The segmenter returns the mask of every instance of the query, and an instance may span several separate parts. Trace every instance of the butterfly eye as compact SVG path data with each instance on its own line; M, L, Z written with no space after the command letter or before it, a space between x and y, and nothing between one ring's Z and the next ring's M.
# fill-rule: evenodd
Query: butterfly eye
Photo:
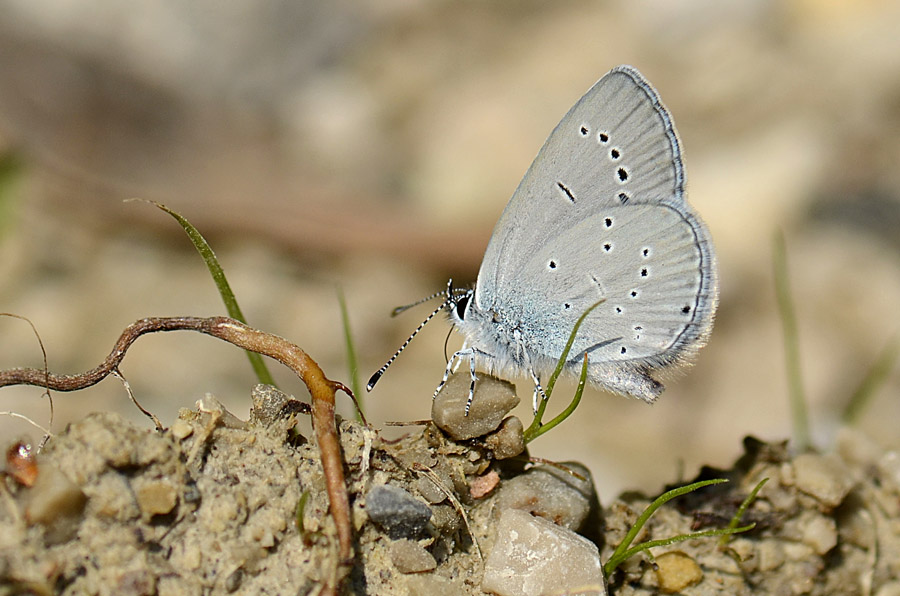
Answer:
M465 313L469 302L470 296L468 293L459 299L456 304L456 311L457 315L460 320L465 320Z

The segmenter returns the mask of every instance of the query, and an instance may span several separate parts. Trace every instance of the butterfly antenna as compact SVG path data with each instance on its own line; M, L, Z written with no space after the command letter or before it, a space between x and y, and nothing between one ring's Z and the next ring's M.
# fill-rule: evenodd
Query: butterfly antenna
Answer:
M424 303L432 300L440 296L446 296L448 291L444 290L445 291L440 291L409 304L397 307L392 310L391 316L394 317L409 309Z
M445 300L423 321L419 325L388 360L369 380L366 387L367 391L371 391L384 373L406 347L410 344L413 339L424 327L430 320L446 307L449 301ZM443 294L443 292L434 296Z

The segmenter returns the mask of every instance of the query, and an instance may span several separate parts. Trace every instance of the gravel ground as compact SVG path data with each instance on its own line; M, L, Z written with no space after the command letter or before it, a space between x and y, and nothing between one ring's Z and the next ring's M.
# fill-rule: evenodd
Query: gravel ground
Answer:
M52 438L36 459L36 480L18 479L9 460L0 510L0 594L317 594L336 568L336 539L316 446L292 429L297 415L264 404L297 404L279 392L259 385L249 423L229 414L212 395L186 410L164 432L141 428L113 413L92 413ZM534 548L525 555L530 567L515 576L517 587L497 582L496 577L516 564L512 547L528 526L570 542L580 552L605 561L651 498L631 492L600 506L588 470L570 463L562 467L529 464L521 457L497 459L486 436L456 442L431 422L396 440L385 440L377 430L345 419L340 426L356 538L356 556L341 594L480 594L487 583L495 594L603 593L604 585L577 588L565 582L579 572L574 557ZM792 454L786 445L744 439L744 455L728 470L703 469L700 479L726 478L731 481L674 499L657 511L636 540L653 540L726 525L750 490L763 478L769 479L741 520L757 527L721 545L717 538L697 539L657 548L629 559L609 578L609 594L898 594L900 570L900 454L880 450L861 433L841 431L833 452ZM529 574L551 584L529 584ZM503 529L511 523L520 523L512 534Z

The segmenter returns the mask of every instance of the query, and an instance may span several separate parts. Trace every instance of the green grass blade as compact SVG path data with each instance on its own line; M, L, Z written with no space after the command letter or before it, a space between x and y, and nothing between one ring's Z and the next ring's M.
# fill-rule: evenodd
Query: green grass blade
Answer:
M752 523L744 526L731 528L732 527L697 532L679 535L670 538L648 541L639 544L625 551L615 563L615 565L610 565L613 561L612 557L604 566L604 572L607 577L623 562L638 553L659 546L666 546L683 541L708 537L720 536L726 538L731 535L748 531L754 528L756 524Z
M712 479L694 483L673 489L661 495L650 504L638 518L611 556L609 560L604 564L604 573L607 578L623 562L628 558L632 543L648 520L657 509L672 499L707 486L728 482L728 479Z
M357 413L357 420L362 423L364 418L361 386L359 376L359 372L358 359L351 330L348 311L344 294L342 288L338 287L337 294L343 328L350 385L351 390L356 397Z
M810 448L810 435L807 408L800 364L799 337L795 312L790 287L784 234L780 229L774 236L774 276L776 295L784 336L786 364L795 443L798 451L802 452Z
M578 319L573 327L563 351L558 361L556 368L549 379L545 388L545 393L548 399L551 395L556 382L564 367L579 329L585 319L594 309L606 300L602 299L595 303L585 310Z
M554 387L556 382L564 367L578 331L583 322L590 312L606 300L602 299L592 305L583 312L574 325L567 342L557 363L557 365L545 388L545 399L542 399L538 406L538 410L535 414L533 421L526 431L526 436L530 435L534 438L539 435L535 434L542 425L542 419Z
M767 482L769 478L763 478L752 490L748 496L744 499L735 514L732 518L727 528L733 530L737 528L740 521L749 506L755 499L758 493ZM730 535L737 531L725 534L720 538L719 545L721 546L725 546L729 540ZM751 524L752 528L755 524Z
M586 385L588 358L585 352L583 363L577 388L572 400L566 409L546 424L540 425L535 428L533 423L524 434L524 442L527 444L546 432L558 425L574 412L580 401Z
M182 227L206 264L222 298L229 316L246 324L246 320L231 289L223 270L209 244L196 228L183 216L166 206L157 202L144 199L131 199L150 203L173 217ZM246 351L247 355L253 369L260 383L275 385L274 380L260 355L253 352Z

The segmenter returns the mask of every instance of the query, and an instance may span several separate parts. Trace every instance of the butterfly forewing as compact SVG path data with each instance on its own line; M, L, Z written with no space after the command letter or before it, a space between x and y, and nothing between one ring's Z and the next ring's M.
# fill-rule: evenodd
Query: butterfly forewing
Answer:
M715 278L708 232L684 201L684 173L678 139L672 121L650 84L631 67L618 67L599 80L566 115L550 135L503 212L488 246L476 286L476 303L482 311L495 313L500 325L518 330L524 348L535 357L558 358L577 317L598 300L604 301L585 322L572 355L587 351L591 361L629 361L654 368L678 359L682 352L697 349L710 328L715 302Z
M678 140L670 118L659 102L658 95L639 73L629 67L618 67L599 80L566 115L550 135L513 195L496 225L480 271L476 298L482 307L488 307L497 300L494 292L500 290L504 282L514 277L527 256L546 241L544 235L569 227L595 213L598 207L668 200L682 200L684 177Z

